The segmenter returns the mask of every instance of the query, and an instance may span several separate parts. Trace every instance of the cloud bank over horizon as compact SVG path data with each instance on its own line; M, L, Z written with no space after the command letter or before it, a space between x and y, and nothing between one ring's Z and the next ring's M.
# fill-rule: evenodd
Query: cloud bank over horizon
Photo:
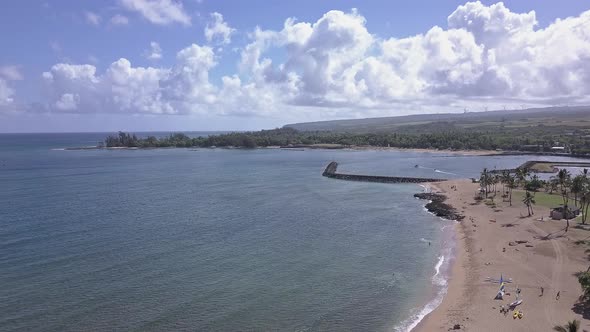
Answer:
M501 2L487 6L477 1L462 5L449 15L445 27L434 26L423 33L403 38L384 38L367 30L367 19L356 8L348 11L330 10L314 22L301 22L294 18L286 18L282 29L272 30L257 27L250 31L239 31L218 12L210 13L203 33L206 44L193 43L179 50L163 50L157 40L153 41L144 56L153 61L175 54L173 65L158 67L134 65L123 55L100 72L94 64L56 63L34 79L39 79L45 89L43 102L33 106L17 102L18 92L11 83L24 79L15 66L0 70L0 111L19 112L212 115L250 117L276 117L304 115L325 119L391 115L393 110L402 114L461 110L469 104L520 105L589 104L590 89L590 10L575 16L557 20L545 27L539 27L535 12L518 13L512 11ZM129 13L136 13L153 24L191 26L191 17L178 1L119 0L120 6ZM214 79L212 73L230 49L239 54L234 73ZM86 17L90 24L99 25L102 18L88 12ZM245 45L236 46L234 36L239 33L247 39Z

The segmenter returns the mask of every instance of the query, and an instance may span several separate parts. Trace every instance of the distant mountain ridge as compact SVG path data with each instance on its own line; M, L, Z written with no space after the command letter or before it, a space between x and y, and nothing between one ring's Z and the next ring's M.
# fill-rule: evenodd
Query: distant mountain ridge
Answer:
M291 128L301 131L329 131L362 133L375 132L389 132L402 130L406 128L425 125L432 127L438 123L461 128L474 128L490 126L497 126L502 123L510 125L516 123L534 125L554 125L554 122L566 121L573 122L579 121L588 122L585 126L590 128L590 106L562 106L560 107L532 108L517 110L499 110L480 112L454 113L422 114L388 117L336 120L288 124L283 127Z

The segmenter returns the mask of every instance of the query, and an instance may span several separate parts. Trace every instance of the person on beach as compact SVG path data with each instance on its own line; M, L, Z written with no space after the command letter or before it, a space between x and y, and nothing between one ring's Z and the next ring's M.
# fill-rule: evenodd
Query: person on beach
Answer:
M558 291L556 296L556 300L559 300L560 296L560 291Z
M542 287L540 287L541 292L540 296L543 296L544 292L544 288Z

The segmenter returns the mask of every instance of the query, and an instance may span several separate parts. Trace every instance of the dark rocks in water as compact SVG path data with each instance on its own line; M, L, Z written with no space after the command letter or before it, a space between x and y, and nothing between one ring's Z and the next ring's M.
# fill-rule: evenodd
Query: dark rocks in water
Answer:
M431 193L416 193L418 194L414 194L414 197L421 199L429 200L433 202L438 201L442 202L442 201L446 200L446 196L442 195L443 194Z
M464 219L464 216L459 213L455 208L448 204L444 203L447 197L441 194L431 193L418 193L413 196L420 199L430 200L431 201L427 204L425 206L428 211L436 215L436 216L451 220L455 220L459 221Z

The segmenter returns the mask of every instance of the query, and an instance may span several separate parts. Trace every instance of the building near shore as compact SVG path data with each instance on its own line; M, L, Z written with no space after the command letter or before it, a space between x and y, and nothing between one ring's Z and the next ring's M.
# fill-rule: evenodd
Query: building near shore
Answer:
M564 219L567 217L567 219L572 219L576 217L580 214L580 209L576 207L568 207L567 210L567 215L566 214L566 210L563 205L555 208L551 209L550 215L553 220L559 220Z

